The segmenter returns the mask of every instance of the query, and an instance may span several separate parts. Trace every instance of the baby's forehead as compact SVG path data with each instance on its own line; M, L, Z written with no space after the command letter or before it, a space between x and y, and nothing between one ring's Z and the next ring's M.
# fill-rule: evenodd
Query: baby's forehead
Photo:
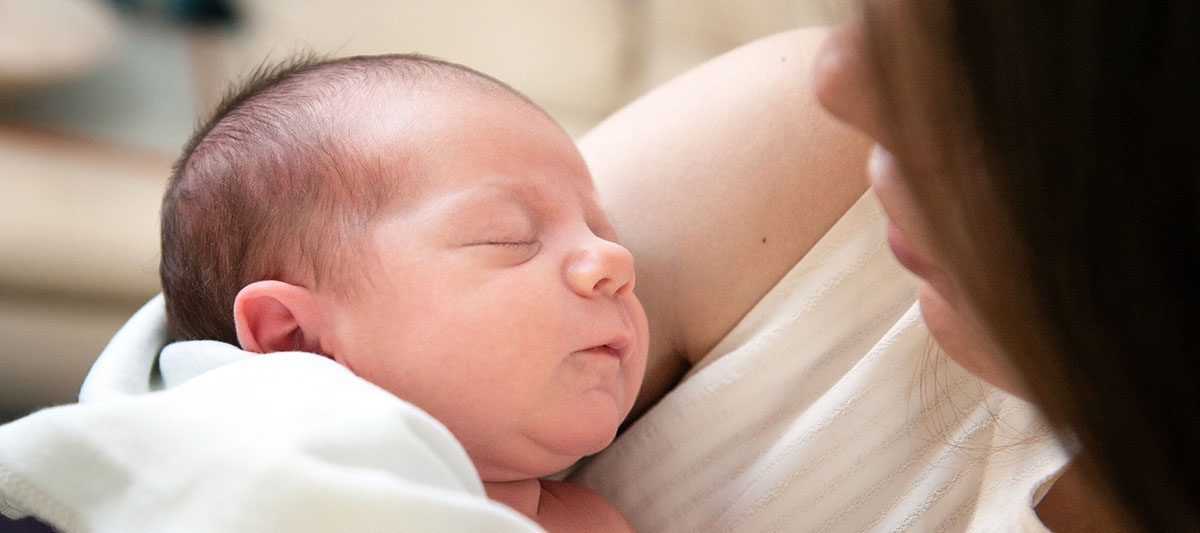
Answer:
M418 201L440 200L466 186L503 177L507 187L526 188L567 180L591 189L591 180L573 141L555 121L528 100L500 87L488 84L464 84L435 80L414 84L404 80L390 80L361 87L346 97L347 109L337 114L342 142L347 165L384 183L376 184L390 190L389 207L394 210L416 207ZM493 182L491 194L499 194ZM447 180L455 186L446 188Z
M544 122L556 123L539 108L517 95L495 88L462 86L455 84L430 82L416 87L406 83L376 84L372 87L360 87L327 110L326 116L333 131L325 133L364 149L370 149L385 157L404 151L406 158L428 157L457 142L468 132L503 122L506 128L521 130L537 127Z

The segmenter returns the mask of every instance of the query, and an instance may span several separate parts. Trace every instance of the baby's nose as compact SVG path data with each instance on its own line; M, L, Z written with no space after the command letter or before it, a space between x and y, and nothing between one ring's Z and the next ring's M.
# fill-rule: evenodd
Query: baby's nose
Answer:
M583 297L611 296L632 291L635 279L633 258L630 252L619 244L593 236L588 243L573 252L565 267L565 276L571 288Z

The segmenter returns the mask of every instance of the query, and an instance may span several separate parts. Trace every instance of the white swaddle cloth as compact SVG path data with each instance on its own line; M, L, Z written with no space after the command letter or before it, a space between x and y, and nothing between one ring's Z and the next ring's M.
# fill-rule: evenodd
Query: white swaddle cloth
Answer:
M337 531L542 531L536 524L510 508L487 499L482 483L466 452L445 427L423 411L357 376L332 360L313 354L290 352L256 355L218 341L185 341L160 348L166 340L164 303L160 296L147 304L118 332L92 369L81 393L81 403L47 409L0 427L0 514L13 519L33 516L63 532L195 531L314 532Z
M1029 405L984 384L959 367L937 355L921 319L912 278L896 264L885 244L883 216L874 197L867 193L678 386L620 436L613 445L575 473L571 479L591 487L613 502L639 531L1007 531L1043 529L1032 511L1034 492L1061 469L1067 458Z

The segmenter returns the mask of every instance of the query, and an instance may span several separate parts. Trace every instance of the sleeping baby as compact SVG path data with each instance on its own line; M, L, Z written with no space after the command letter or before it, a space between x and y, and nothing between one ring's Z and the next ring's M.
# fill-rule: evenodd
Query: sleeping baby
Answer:
M305 59L257 72L239 92L226 100L186 146L163 202L161 274L172 340L211 339L236 344L251 352L305 351L322 355L439 419L461 443L482 478L488 496L526 514L548 530L621 530L629 527L613 506L582 486L539 479L607 446L632 406L642 380L648 344L645 314L634 293L633 257L620 245L597 201L588 171L569 136L543 111L502 82L461 66L411 54L320 60Z

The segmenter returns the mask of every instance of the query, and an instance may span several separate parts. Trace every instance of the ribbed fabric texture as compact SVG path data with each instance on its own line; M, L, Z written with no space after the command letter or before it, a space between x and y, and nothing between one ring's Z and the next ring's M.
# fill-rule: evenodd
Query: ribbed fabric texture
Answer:
M983 383L939 354L921 320L913 278L896 264L885 244L883 216L876 200L868 192L679 385L618 438L613 445L575 472L571 479L590 486L614 503L639 531L987 531L1044 530L1032 512L1034 491L1066 464L1066 456L1030 406Z

